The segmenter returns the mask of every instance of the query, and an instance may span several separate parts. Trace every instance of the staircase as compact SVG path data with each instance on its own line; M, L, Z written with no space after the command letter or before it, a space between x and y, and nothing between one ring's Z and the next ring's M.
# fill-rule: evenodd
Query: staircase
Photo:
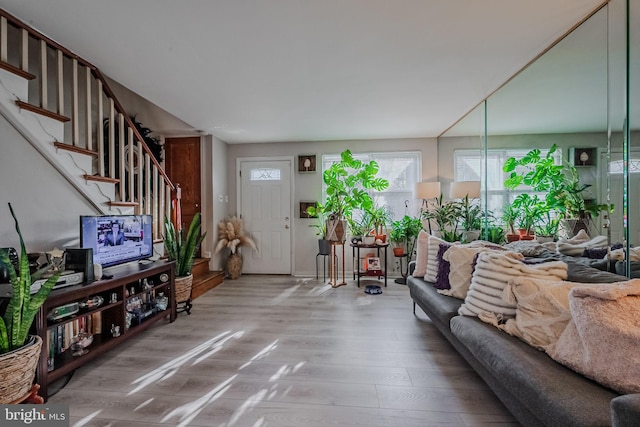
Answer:
M128 114L117 100L103 75L96 67L1 9L0 10L0 113L95 209L102 214L144 214L153 216L153 242L161 244L165 218L172 218L172 202L176 188ZM194 268L194 299L223 280L221 273L209 273L207 259L198 259Z

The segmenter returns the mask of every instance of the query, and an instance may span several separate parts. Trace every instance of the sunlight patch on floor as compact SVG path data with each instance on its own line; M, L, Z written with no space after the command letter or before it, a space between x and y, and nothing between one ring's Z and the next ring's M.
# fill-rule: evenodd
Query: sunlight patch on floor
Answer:
M257 360L259 360L269 355L270 352L277 348L278 339L277 339L262 349L247 362L241 366L238 370L241 370L248 366L253 362Z
M200 355L192 364L192 366L203 360L207 356L217 352L225 343L234 338L239 338L244 335L244 331L239 331L232 334L228 330L217 336L195 347L182 355L177 357L148 373L138 378L132 382L133 385L138 384L134 389L130 391L127 395L131 395L143 389L152 384L169 378L176 373L180 367L184 365L192 359Z
M271 300L271 305L276 305L280 304L285 301L299 289L301 285L299 284L298 284L284 290L278 295Z
M200 398L194 401L178 407L167 414L161 421L163 423L177 416L179 421L178 427L189 426L192 420L208 405L219 398L230 388L233 381L237 377L237 373L225 381Z

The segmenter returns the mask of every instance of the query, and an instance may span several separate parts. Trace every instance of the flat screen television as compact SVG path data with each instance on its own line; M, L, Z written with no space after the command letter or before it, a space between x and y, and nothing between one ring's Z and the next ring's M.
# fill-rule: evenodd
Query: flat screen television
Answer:
M106 215L104 216L80 216L80 243L82 248L93 248L93 264L100 264L104 267L112 266L138 260L149 258L153 255L152 215Z

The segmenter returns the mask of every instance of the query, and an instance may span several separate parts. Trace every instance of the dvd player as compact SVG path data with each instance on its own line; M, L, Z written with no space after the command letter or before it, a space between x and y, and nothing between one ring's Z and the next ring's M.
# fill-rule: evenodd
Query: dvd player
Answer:
M84 282L84 272L77 272L69 270L64 270L53 288L54 290L68 286L76 285ZM49 278L43 278L33 282L31 286L30 290L32 294L37 292L48 279Z

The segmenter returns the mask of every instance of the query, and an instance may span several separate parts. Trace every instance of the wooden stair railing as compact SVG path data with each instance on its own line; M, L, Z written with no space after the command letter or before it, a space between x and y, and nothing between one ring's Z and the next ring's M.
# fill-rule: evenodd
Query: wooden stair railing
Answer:
M54 141L56 148L93 156L96 160L94 174L82 175L87 180L115 183L116 189L116 199L110 202L110 206L133 206L138 214L152 214L154 227L153 233L155 241L161 240L164 218L171 218L171 196L175 188L161 165L147 145L131 119L117 99L101 72L93 65L0 8L0 68L27 79L29 87L29 100L16 100L19 107L64 122L64 141Z

